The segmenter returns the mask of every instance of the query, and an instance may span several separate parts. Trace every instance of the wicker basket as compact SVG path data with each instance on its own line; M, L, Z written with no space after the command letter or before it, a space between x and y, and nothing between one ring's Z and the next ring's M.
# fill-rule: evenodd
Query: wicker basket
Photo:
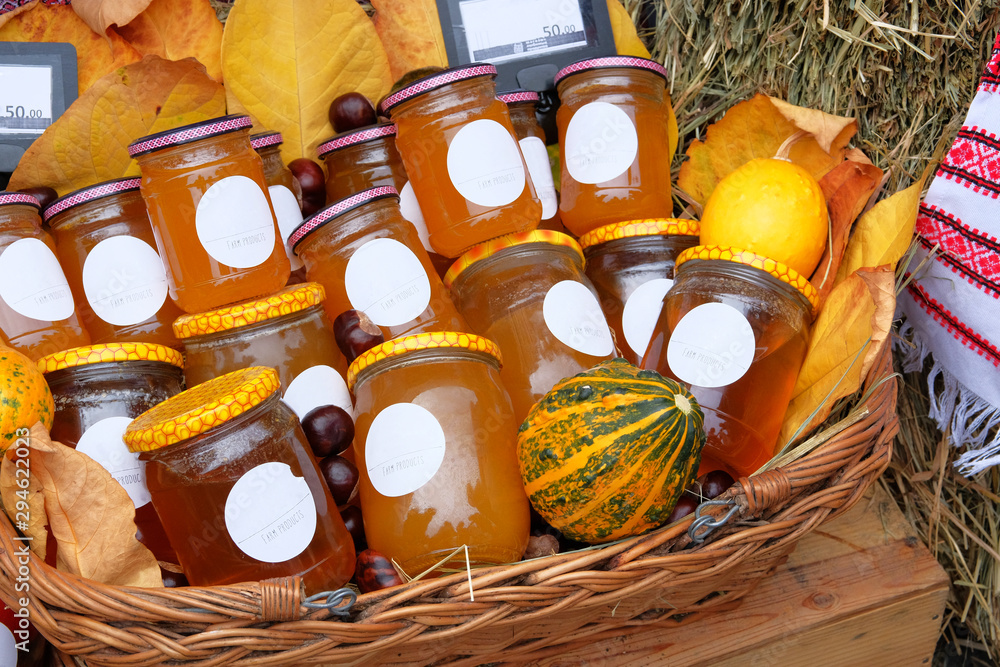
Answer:
M230 586L153 589L111 587L60 572L31 557L30 620L50 642L81 664L128 666L191 663L202 665L281 665L310 663L379 665L426 664L473 665L500 659L506 662L540 658L605 637L630 633L654 623L660 630L733 606L792 551L798 539L826 520L849 509L888 465L898 421L895 412L896 388L888 345L884 347L849 418L826 429L818 438L825 442L797 461L736 483L723 497L730 505L702 505L706 517L730 517L701 544L692 543L688 530L695 516L643 536L602 547L473 571L470 579L462 573L359 596L347 619L306 605L297 578ZM0 523L0 598L15 600L14 580L17 569L13 526L5 518Z

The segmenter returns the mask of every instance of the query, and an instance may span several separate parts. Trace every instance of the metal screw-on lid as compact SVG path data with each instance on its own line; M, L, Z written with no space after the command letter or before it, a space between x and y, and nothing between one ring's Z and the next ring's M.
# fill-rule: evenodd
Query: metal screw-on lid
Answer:
M251 147L257 150L271 146L279 145L283 143L283 135L279 132L271 131L254 134L250 136Z
M523 102L537 103L540 99L539 93L533 91L519 90L502 92L497 95L498 99L506 104L525 103Z
M384 123L339 134L321 144L316 148L320 159L337 150L387 136L395 136L397 132L396 125L392 123Z
M607 57L595 58L578 61L563 68L555 75L554 83L558 84L560 80L573 74L596 69L623 68L641 69L653 72L666 80L668 77L666 69L661 65L652 60L631 56L609 56Z
M381 186L368 189L340 200L322 209L303 221L289 236L288 243L293 249L308 235L337 217L371 201L388 197L399 197L398 193L394 187L388 186Z
M252 122L248 115L229 115L196 123L149 135L139 139L128 146L129 156L134 157L172 146L179 145L218 135L251 127Z
M407 100L452 83L482 76L496 77L497 69L493 65L481 63L473 63L452 68L420 78L405 87L383 99L378 106L380 114L385 115L395 106Z
M127 177L103 182L77 190L56 200L43 210L43 220L47 222L54 216L78 205L101 198L129 191L139 190L141 179L136 177Z
M25 193L5 191L0 191L0 206L9 205L29 205L40 209L40 204L37 198L32 195Z

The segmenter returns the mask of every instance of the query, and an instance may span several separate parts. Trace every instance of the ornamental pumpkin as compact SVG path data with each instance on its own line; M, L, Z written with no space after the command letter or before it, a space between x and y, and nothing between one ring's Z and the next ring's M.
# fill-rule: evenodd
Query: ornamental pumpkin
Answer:
M529 500L538 513L567 537L589 543L601 543L636 535L663 524L686 487L694 480L705 441L702 412L693 395L681 385L652 371L639 369L622 359L613 359L560 382L533 407L519 430L517 448L521 475Z
M53 426L54 403L52 395L43 375L38 369L35 363L22 354L10 348L0 346L0 453L16 442L18 428L29 428L40 420L48 430Z

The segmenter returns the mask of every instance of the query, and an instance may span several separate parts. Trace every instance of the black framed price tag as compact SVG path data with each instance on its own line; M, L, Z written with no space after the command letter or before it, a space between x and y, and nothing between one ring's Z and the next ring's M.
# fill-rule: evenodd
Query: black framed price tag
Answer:
M0 42L0 172L12 172L28 146L77 98L77 57L75 47L67 43L40 43Z

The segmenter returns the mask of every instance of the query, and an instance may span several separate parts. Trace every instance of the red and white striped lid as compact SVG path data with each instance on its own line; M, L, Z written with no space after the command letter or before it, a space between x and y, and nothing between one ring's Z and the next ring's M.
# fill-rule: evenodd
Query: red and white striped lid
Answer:
M43 220L47 222L54 216L75 206L104 197L132 190L139 190L141 179L137 177L129 177L103 182L77 190L56 200L43 210Z
M271 131L254 134L250 136L250 142L252 147L256 150L270 146L279 145L283 143L283 138L281 132Z
M497 69L493 65L481 63L474 63L452 68L420 78L405 87L383 99L378 106L379 113L387 116L393 107L407 100L425 93L452 83L482 76L496 77Z
M26 193L5 191L0 191L0 206L9 205L30 205L40 209L40 203L34 196Z
M528 102L537 103L540 99L539 93L533 91L519 90L497 94L497 98L501 101L509 105L510 104Z
M317 148L320 159L337 150L383 137L396 135L397 129L395 123L384 123L342 133L320 144Z
M248 115L229 115L180 127L146 136L139 139L128 146L129 155L133 157L165 148L183 144L209 137L251 127L252 122Z
M309 234L339 216L353 209L377 199L388 197L398 197L398 191L392 186L381 186L368 189L343 199L322 209L303 221L289 236L288 243L293 249Z
M559 71L553 80L557 84L562 79L570 75L593 69L622 68L636 68L650 71L666 79L668 78L666 69L658 63L652 60L631 56L610 56L583 60L570 64Z

